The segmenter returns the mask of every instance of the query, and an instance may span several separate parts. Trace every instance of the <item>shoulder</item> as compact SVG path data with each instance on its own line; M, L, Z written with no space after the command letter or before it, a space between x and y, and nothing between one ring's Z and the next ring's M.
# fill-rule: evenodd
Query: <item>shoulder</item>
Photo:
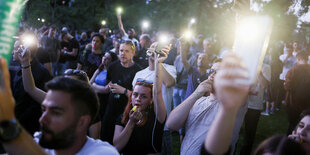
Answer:
M108 143L100 140L95 140L89 137L87 137L87 141L83 148L82 149L79 153L76 154L80 155L85 154L99 155L103 154L108 155L119 155L119 154L115 147Z

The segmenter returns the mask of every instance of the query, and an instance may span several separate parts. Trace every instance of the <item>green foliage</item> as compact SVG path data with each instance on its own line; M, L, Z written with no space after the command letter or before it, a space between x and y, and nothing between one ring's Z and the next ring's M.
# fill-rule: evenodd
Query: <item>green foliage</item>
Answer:
M212 1L200 0L151 0L147 5L145 0L102 0L71 0L72 7L55 4L56 0L30 0L27 5L24 18L28 24L37 27L41 26L43 23L36 18L44 18L47 22L46 24L52 23L61 26L66 26L80 30L97 30L101 27L100 23L103 19L107 21L107 26L111 28L118 28L115 10L117 6L122 6L124 10L122 17L125 28L126 29L133 27L139 32L142 19L150 20L152 30L168 30L177 34L181 33L186 28L188 23L192 17L195 17L197 21L195 27L197 33L201 33L210 36L215 32L224 37L232 37L227 35L233 33L234 27L234 14L231 10L232 0L216 0ZM287 15L287 11L289 7L293 2L290 0L272 0L268 3L261 0L255 0L263 4L264 3L263 12L273 17L274 21L274 28L273 39L290 39L292 33L296 26L297 17L293 15ZM309 1L303 0L302 5L306 6L310 5ZM303 11L307 11L308 7L305 7Z

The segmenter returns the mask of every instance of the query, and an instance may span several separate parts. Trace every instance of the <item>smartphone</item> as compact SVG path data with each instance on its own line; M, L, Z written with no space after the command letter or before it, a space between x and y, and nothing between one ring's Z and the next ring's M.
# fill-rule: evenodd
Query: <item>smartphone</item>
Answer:
M235 39L234 43L233 50L242 60L243 65L248 68L250 79L245 81L237 81L246 84L254 84L257 74L261 69L263 61L268 45L272 29L273 21L269 16L263 15L257 15L255 16L245 16L240 18L236 25L236 30Z
M168 45L169 45L168 36L166 34L162 34L159 38L158 43L155 49L155 53L162 55L164 55L161 51L162 49Z
M24 56L28 49L29 48L25 47L23 48L22 49L21 56L24 57Z
M155 53L162 55L164 55L161 50L169 44L165 43L167 44L163 43L158 43L157 47L156 45Z

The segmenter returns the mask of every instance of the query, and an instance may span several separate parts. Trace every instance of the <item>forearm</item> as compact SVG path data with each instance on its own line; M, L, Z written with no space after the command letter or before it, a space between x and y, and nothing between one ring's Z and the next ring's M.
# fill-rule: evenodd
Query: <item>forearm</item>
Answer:
M221 106L219 112L211 126L209 131L207 134L205 141L204 147L212 154L222 154L226 153L230 146L236 117L239 108L226 110L222 107Z
M162 71L161 71L163 68L161 63L155 65L155 72L154 87L153 91L154 103L154 110L156 115L159 122L163 123L165 121L166 115L166 110L162 94L162 74L161 76Z
M125 127L120 133L121 134L114 134L113 143L117 150L120 151L126 146L130 138L134 128L135 124L132 124L132 123L128 121L128 122ZM117 125L116 125L115 130L118 130L116 129L121 127Z
M110 92L110 87L109 89L108 85L105 86L101 86L95 83L94 84L93 82L92 87L95 91L95 92L99 93L106 94Z
M32 137L23 129L18 137L14 140L10 142L4 143L2 143L7 153L8 152L10 154L16 154L31 155L35 154L38 155L48 154L37 144L36 144Z
M36 87L35 84L33 76L31 71L31 67L23 69L22 70L22 78L25 91L34 99L38 102L41 103L42 103L46 95L46 92Z
M194 92L184 101L178 106L174 109L172 110L168 117L166 124L169 129L173 130L177 130L183 127L184 127L185 124L188 117L189 113L191 109L195 103L201 96Z
M122 21L121 16L117 16L119 29L122 35L122 37L125 33L125 32Z
M78 63L77 64L77 68L75 69L80 70L82 69L82 64Z

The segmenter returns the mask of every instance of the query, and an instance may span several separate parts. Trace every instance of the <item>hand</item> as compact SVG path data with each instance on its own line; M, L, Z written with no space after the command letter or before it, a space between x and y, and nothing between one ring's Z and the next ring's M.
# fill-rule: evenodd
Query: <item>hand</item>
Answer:
M137 109L138 110L134 111L131 110L129 114L129 122L133 124L137 124L140 120L141 122L143 118L143 114Z
M207 93L210 93L211 92L213 88L212 89L213 81L209 78L206 80L205 80L199 84L199 85L194 92L197 96L199 98L203 96Z
M6 59L0 58L0 121L9 120L11 120L15 118L14 111L15 102L13 97L12 94L10 86L10 79L9 74L8 67L5 60Z
M297 142L298 143L302 143L302 139L300 137L297 133L298 132L294 130L291 135L290 135L287 137Z
M238 81L250 79L246 68L241 66L241 59L236 56L235 54L231 53L230 53L226 56L225 56L221 64L220 69L215 76L214 81L214 85L216 93L217 98L221 101L224 109L229 110L238 110L245 102L245 100L249 92L250 85L249 85L238 83Z
M114 84L110 82L108 85L110 89L111 92L114 93L123 94L126 88L123 87L117 84Z
M31 62L30 58L31 52L28 48L26 51L23 57L22 54L23 49L21 48L19 48L17 52L18 52L17 57L17 58L21 64L22 66L26 66L30 65L30 60Z

